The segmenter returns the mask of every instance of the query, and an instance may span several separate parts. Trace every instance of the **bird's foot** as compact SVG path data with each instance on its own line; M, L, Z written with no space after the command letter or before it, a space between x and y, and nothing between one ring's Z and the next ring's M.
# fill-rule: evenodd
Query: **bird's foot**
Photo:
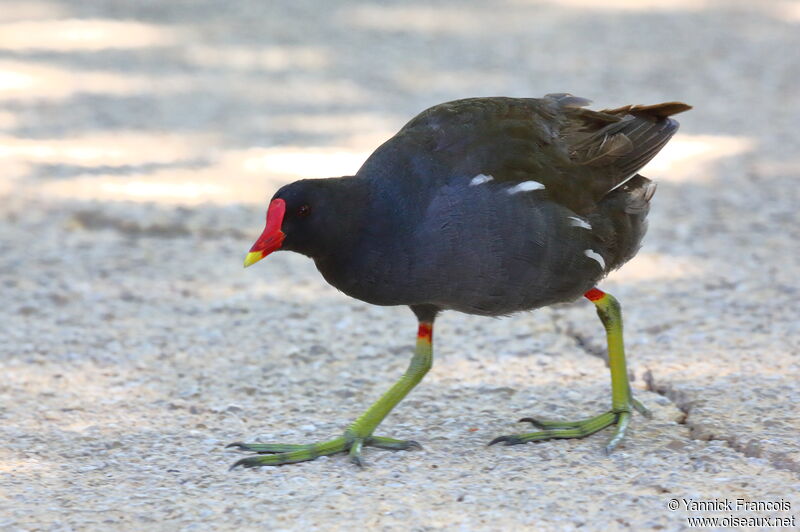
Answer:
M344 452L348 452L352 462L359 466L363 466L361 455L362 448L366 446L389 450L398 450L421 449L421 445L415 441L407 440L399 440L387 437L375 436L358 437L346 432L344 436L324 442L313 444L271 444L235 442L225 447L257 453L255 456L250 456L239 460L232 465L230 469L238 467L251 468L263 466L276 466L313 460L321 456L326 456Z
M488 444L491 445L502 442L506 445L513 445L552 439L577 439L589 436L612 425L616 425L615 431L605 448L606 453L610 453L623 439L630 420L632 408L649 419L651 415L650 411L636 399L631 398L629 408L613 409L594 417L577 421L545 421L529 417L518 420L522 422L529 422L541 430L536 432L507 435L496 438Z

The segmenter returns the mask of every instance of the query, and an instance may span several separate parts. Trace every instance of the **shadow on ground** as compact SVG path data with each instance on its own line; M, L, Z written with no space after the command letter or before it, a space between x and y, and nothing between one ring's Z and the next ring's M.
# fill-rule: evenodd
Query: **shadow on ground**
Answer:
M792 2L557 1L320 3L304 2L5 2L0 17L0 279L6 304L0 311L0 432L0 527L99 529L328 529L355 525L386 529L617 529L682 529L689 512L666 510L670 498L776 500L798 494L798 325L795 317L798 227L797 85L800 12ZM594 99L599 107L684 99L696 108L681 117L682 132L644 173L659 182L646 244L639 256L604 284L623 302L634 387L655 412L653 421L637 418L627 443L610 458L600 454L605 436L508 448L483 446L495 436L519 430L518 417L540 414L569 419L604 410L608 394L600 326L587 304L566 305L498 321L447 313L437 326L437 361L432 373L381 427L390 435L422 441L424 453L368 452L369 469L356 472L342 456L284 468L225 473L237 455L222 448L233 440L306 441L334 436L404 369L413 339L413 318L406 309L372 307L346 298L325 284L307 259L283 254L244 272L240 259L262 227L265 202L279 185L297 178L352 174L371 151L417 112L440 101L476 95L536 96L565 90Z

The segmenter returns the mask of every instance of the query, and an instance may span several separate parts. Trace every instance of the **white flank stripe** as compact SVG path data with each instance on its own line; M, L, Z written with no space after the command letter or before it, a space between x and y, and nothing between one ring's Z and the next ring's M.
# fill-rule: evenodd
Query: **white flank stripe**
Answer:
M493 180L494 178L490 175L479 174L473 178L470 183L470 186L475 186L479 185L484 184Z
M526 181L513 186L505 191L509 194L515 194L523 192L527 192L546 188L543 184L535 181Z
M578 217L569 216L568 219L569 219L572 226L578 227L590 230L593 228L588 222Z
M602 269L605 270L606 265L604 260L602 256L594 250L588 249L583 252L587 257L594 260L599 263Z

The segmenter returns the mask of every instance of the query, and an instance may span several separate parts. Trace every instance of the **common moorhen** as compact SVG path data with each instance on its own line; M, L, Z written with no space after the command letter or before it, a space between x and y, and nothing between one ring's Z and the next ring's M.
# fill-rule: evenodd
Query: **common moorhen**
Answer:
M308 445L237 443L229 445L257 454L241 459L232 466L253 467L294 463L346 451L359 466L364 445L397 451L418 447L418 443L374 435L375 428L423 377L432 366L432 333L435 316L444 309L489 316L507 315L585 296L594 304L606 331L612 392L611 410L591 418L573 422L545 421L525 417L540 431L502 436L491 442L509 445L556 438L582 438L614 424L616 429L606 448L609 452L622 440L633 409L647 415L647 410L632 396L626 371L620 306L614 297L594 287L606 274L632 258L639 249L655 184L636 172L663 148L679 126L670 116L691 108L680 102L592 111L584 107L590 101L567 94L550 94L541 99L496 97L463 99L438 105L422 112L374 152L354 176L296 181L281 188L269 202L265 229L244 260L247 267L277 250L291 250L311 257L327 282L350 296L376 305L408 305L419 320L415 353L404 376L336 439Z

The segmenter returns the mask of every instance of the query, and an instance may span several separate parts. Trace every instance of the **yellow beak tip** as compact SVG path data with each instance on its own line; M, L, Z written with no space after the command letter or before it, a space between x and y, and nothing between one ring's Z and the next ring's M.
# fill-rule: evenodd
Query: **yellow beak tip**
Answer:
M249 252L246 257L244 261L244 267L246 268L257 262L261 260L265 256L260 252Z

